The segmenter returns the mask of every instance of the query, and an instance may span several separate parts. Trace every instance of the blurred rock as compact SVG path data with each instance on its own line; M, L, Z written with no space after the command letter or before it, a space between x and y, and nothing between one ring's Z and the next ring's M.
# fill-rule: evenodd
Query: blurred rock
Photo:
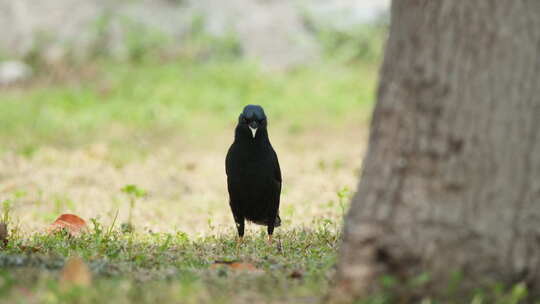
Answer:
M9 85L26 80L31 77L32 73L32 69L24 63L19 61L5 61L0 63L0 85Z

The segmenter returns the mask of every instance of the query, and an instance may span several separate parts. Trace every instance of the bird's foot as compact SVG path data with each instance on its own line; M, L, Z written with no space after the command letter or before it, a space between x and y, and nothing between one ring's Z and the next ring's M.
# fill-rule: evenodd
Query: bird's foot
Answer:
M269 234L268 239L267 243L268 241L268 245L272 245L273 242L272 235L270 235Z
M238 237L236 242L238 246L242 244L243 242L243 237Z

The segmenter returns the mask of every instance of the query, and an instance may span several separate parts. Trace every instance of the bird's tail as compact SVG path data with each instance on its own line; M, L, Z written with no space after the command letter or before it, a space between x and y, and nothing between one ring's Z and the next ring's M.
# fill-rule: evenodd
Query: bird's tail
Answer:
M274 227L279 227L281 224L281 220L279 215L277 215L275 220Z
M268 219L260 220L255 220L248 217L246 217L246 219L256 224L263 225L268 225L269 223ZM274 227L279 227L281 224L281 220L279 216L280 215L277 215L274 221Z

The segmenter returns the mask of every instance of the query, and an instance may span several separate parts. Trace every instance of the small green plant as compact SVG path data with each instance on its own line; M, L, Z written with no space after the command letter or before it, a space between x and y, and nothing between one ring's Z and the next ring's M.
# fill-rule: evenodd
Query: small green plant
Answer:
M526 284L523 281L512 286L506 286L501 283L496 283L492 286L487 288L479 288L476 290L470 303L477 304L487 303L504 304L509 304L530 303L527 301L528 292Z
M525 283L522 282L517 284L511 289L511 291L508 296L508 303L513 304L517 304L522 302L527 296L528 292Z
M4 200L2 203L2 212L1 223L5 223L6 224L10 223L11 219L11 214L12 204L11 200Z
M346 186L341 189L337 191L338 201L342 212L342 216L346 215L345 214L346 209L346 205L348 201L350 195L350 191L348 187L347 188Z
M126 232L130 232L133 230L132 219L133 210L135 206L136 200L142 198L146 195L146 191L144 189L140 188L133 184L129 184L124 186L121 190L128 196L129 200L129 209L128 222L123 224L122 225L122 231Z
M113 231L115 225L118 217L119 211L119 210L118 208L115 214L115 216L112 223L111 224L108 230L106 235L108 236L106 237L109 237Z

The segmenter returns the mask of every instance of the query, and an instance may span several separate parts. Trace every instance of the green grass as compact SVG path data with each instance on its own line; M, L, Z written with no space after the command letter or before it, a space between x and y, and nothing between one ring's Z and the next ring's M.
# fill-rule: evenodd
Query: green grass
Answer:
M240 247L235 242L234 233L190 239L185 233L123 233L116 229L111 230L94 221L93 227L89 233L73 238L61 232L52 235L44 234L35 234L29 237L20 235L14 237L0 255L0 264L4 270L0 272L0 301L7 303L16 298L23 303L33 301L49 303L69 302L74 303L153 303L157 300L179 303L233 303L237 302L286 300L292 302L317 299L323 295L327 284L327 275L335 263L339 235L331 226L323 225L314 229L294 229L276 234L274 245L268 246L264 232L248 237ZM64 264L65 258L71 255L81 256L88 264L94 275L92 288L75 286L66 290L58 285L58 272ZM214 261L242 261L254 266L257 270L243 271L223 266L213 268Z
M95 75L83 79L50 85L36 84L30 88L4 90L0 96L0 140L8 144L3 149L16 149L29 155L39 145L53 145L70 147L97 140L124 140L132 134L144 137L157 137L179 132L195 135L228 128L234 123L242 106L246 104L262 104L271 118L271 124L293 131L312 126L321 126L354 122L359 123L367 121L374 97L375 64L358 64L351 67L323 65L303 68L287 72L266 72L255 65L241 61L209 62L202 65L180 61L163 63L153 61L136 65L103 63L99 65Z

